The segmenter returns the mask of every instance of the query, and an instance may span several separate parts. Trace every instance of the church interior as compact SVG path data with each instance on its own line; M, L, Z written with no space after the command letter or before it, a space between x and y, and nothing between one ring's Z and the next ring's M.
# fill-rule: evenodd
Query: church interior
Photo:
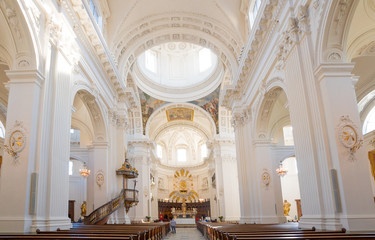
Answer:
M253 230L263 224L294 224L293 232L307 230L349 232L375 231L375 0L367 0L142 0L0 0L0 234L9 232L24 234L40 231L68 230L80 223L87 226L106 225L140 228L147 223L155 228L159 238L168 232L171 218L179 225L193 225L208 239L215 234L215 224L228 224L228 232L246 225Z

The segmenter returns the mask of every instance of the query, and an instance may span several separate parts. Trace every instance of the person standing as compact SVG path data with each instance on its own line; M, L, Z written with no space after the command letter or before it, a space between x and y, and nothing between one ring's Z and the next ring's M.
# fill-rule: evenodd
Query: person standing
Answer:
M170 223L171 223L171 231L172 233L176 233L176 222L174 218L173 217Z

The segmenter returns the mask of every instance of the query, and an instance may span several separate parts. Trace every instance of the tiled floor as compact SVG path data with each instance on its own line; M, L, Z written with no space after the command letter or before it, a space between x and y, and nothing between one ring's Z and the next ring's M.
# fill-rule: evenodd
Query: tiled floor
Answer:
M177 228L176 231L176 233L170 233L165 237L162 239L165 240L203 240L205 239L199 231L195 228Z

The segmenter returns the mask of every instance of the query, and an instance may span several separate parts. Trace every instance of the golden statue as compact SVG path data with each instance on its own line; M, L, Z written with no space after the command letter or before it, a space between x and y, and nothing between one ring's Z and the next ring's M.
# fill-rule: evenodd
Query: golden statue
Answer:
M87 210L86 205L86 201L83 201L82 205L81 206L81 216L86 216Z
M286 200L284 200L283 204L284 216L289 216L289 213L291 204Z

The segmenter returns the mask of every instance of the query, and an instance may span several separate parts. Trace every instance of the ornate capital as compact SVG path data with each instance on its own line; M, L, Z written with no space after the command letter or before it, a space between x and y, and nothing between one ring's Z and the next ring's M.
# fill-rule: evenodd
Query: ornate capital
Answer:
M245 124L246 122L251 121L251 109L249 108L243 108L241 109L237 109L232 112L232 126L235 128L239 127Z

